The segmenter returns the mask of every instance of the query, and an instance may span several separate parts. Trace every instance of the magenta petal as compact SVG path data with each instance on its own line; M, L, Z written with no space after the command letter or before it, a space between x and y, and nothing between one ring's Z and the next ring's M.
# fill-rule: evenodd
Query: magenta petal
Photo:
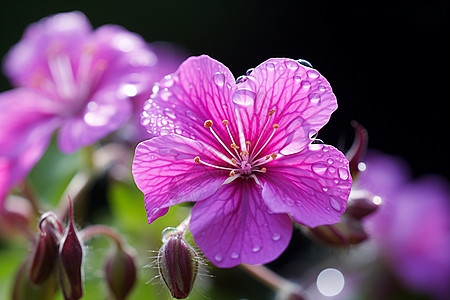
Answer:
M0 155L0 213L4 208L3 204L5 199L8 192L11 187L10 180L10 176L12 169L12 164L7 157L1 157Z
M194 158L198 155L202 155L206 157L212 156L203 143L176 135L167 135L142 142L137 146L132 168L132 172L137 186L145 195L145 206L147 211L149 223L153 222L157 218L165 214L170 206L187 201L201 201L213 194L222 183L226 180L228 173L218 169L210 168L198 163L194 163Z
M288 246L292 233L292 223L287 214L270 214L261 196L261 191L253 180L241 181L222 186L214 195L204 201L196 203L193 208L190 229L196 243L211 262L217 266L226 268L235 266L241 263L254 264L263 264L275 260Z
M73 152L84 146L89 145L104 137L124 124L130 115L132 106L126 94L121 92L119 87L112 86L108 89L100 90L95 93L86 107L83 114L74 116L65 120L58 134L58 145L61 151L67 153Z
M25 89L15 89L0 94L0 120L2 120L2 126L0 132L0 157L5 157L9 164L12 164L9 180L11 186L22 180L41 157L45 151L51 138L52 134L61 121L53 115L48 113L43 109L42 104L43 99L40 95Z
M327 224L332 224L340 221L340 216L344 213L351 188L352 180L350 175L348 162L344 155L332 146L313 144L299 153L283 157L274 161L273 165L267 168L267 173L262 177L263 187L262 195L270 210L275 213L289 213L296 222L311 227Z
M235 87L234 78L229 69L219 62L203 54L199 57L192 57L186 60L174 74L165 77L154 90L150 100L144 106L144 113L142 122L152 134L159 134L176 133L188 137L193 137L199 140L204 141L211 145L218 144L209 130L203 127L205 120L212 120L214 124L220 124L224 120L234 120L233 108L231 104L231 97Z
M86 16L80 12L72 12L58 14L45 18L28 26L21 40L7 54L4 61L4 72L16 86L32 86L37 74L45 73L48 77L48 56L55 52L71 52L75 49L78 49L83 42L85 36L91 32L92 28Z
M336 99L328 82L320 73L313 69L306 67L291 59L278 58L280 59L269 59L255 68L238 87L233 97L233 101L240 110L246 139L256 141L267 121L269 111L274 108L275 112L269 124L278 124L279 127L269 146L274 151L286 155L301 151L310 141L310 137L319 131L328 121L332 113L337 107ZM270 135L271 130L265 132L264 141Z

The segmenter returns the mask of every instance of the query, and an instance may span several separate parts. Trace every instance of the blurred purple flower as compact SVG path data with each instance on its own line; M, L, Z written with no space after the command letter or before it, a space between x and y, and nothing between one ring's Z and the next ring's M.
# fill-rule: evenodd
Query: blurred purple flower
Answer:
M150 91L152 84L146 84L157 64L157 56L140 36L115 25L105 25L93 31L88 19L81 12L71 12L50 16L30 25L26 30L22 38L7 54L4 61L4 72L17 88L0 94L0 157L11 166L10 177L6 187L1 187L0 194L22 179L40 158L46 149L54 131L59 128L57 143L62 152L71 153L104 137L124 124L132 113L132 104L129 99Z
M438 299L447 299L450 292L450 254L450 196L449 183L442 178L435 176L427 176L415 181L408 181L408 170L403 161L389 156L377 153L373 153L365 160L366 168L356 183L357 187L366 189L381 196L383 200L383 204L376 213L367 217L368 230L380 248L390 267L409 289L418 292L423 292L434 296Z
M309 226L337 223L345 209L351 186L348 163L344 155L332 146L312 143L318 130L328 122L331 114L337 107L336 99L327 80L316 71L290 59L269 59L236 81L230 71L222 64L205 55L187 59L173 75L167 76L154 87L154 93L144 107L142 122L152 134L161 136L140 143L137 147L133 165L133 174L137 185L144 193L149 223L167 213L170 206L187 201L198 202L193 206L190 228L196 243L210 260L219 267L231 267L241 263L262 264L276 259L286 248L290 240L292 231L291 217L296 222Z

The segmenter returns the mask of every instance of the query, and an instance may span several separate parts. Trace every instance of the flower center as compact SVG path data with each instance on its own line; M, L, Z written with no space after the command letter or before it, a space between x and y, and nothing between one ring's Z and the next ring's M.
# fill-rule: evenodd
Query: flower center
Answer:
M245 140L244 132L238 110L236 110L237 125L239 136L240 146L237 145L230 129L228 120L223 120L222 123L225 126L232 143L228 146L218 135L213 128L213 124L212 120L205 121L204 126L209 129L211 133L223 147L226 150L227 154L212 149L213 153L219 158L228 164L228 166L220 166L211 164L201 160L199 156L195 157L194 160L197 163L201 163L210 167L221 169L229 171L230 178L224 183L228 183L239 177L246 178L252 178L259 184L258 180L254 174L261 173L266 173L267 169L262 166L278 157L276 153L260 157L260 155L267 145L268 145L279 125L274 123L272 126L273 130L267 139L263 142L262 138L266 130L275 111L276 110L270 110L265 125L261 131L259 136L253 146L251 141Z

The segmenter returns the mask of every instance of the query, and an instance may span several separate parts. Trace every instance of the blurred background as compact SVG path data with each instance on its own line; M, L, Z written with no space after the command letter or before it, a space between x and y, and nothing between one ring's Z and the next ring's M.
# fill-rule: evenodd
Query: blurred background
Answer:
M448 1L412 1L404 3L397 1L215 1L208 0L190 1L139 1L135 0L117 1L58 1L54 0L28 1L15 0L2 3L0 11L0 58L4 56L11 46L19 41L26 26L52 14L75 10L83 11L95 28L108 23L117 24L141 35L147 42L166 41L183 48L188 55L207 54L225 64L236 77L267 59L273 57L303 58L307 60L329 80L338 100L339 108L332 116L330 123L318 134L320 139L343 150L348 150L354 137L351 121L356 120L368 129L370 147L405 158L416 178L430 172L450 178L450 162L448 158L449 120L448 66L449 60ZM155 222L151 230L147 225L141 192L126 186L116 184L108 193L109 200L102 199L107 181L101 177L92 186L91 197L97 210L101 208L102 214L88 213L87 223L103 223L112 225L125 233L128 240L139 252L159 248L159 234L164 227L177 225L187 213L183 207L172 210L170 215ZM207 266L191 299L273 299L273 293L237 269L218 270ZM319 273L323 256L339 260L343 254L314 244L297 231L290 247L280 259L269 266L289 277L297 267L297 277L308 278L307 272ZM57 199L67 181L54 185L58 173L42 179L39 175L57 162L70 165L63 172L68 179L76 168L80 153L65 158L53 144L46 155L30 176L42 198ZM108 250L108 241L96 238L88 247L86 293L88 299L101 299L105 287L98 288L101 281L101 258ZM0 242L1 258L0 278L11 281L9 274L20 262L27 250L23 245L11 246ZM154 281L144 286L156 273L151 270L140 270L140 282L131 299L168 299L168 294ZM4 76L0 76L0 93L12 88ZM137 265L151 263L154 254L147 251ZM51 189L39 191L39 186L52 186ZM107 217L112 213L114 221ZM315 263L318 269L310 269Z

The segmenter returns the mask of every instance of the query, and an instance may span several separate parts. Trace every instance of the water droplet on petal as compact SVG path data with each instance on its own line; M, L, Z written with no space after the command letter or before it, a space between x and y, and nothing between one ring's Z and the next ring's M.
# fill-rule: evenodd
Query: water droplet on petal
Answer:
M328 188L326 187L322 187L322 190L326 192L328 191Z
M165 88L160 92L160 96L162 100L167 101L169 97L171 94L171 92L166 88Z
M223 258L221 253L217 253L214 257L215 260L219 262L222 261Z
M293 77L296 82L301 82L302 78L300 77L302 76L296 75Z
M330 198L330 204L332 208L338 212L340 212L341 208L340 204L333 198Z
M312 64L308 61L303 59L298 59L297 62L304 66L306 66L312 68Z
M272 235L272 239L275 241L276 241L280 240L281 236L279 233L275 233Z
M312 79L316 79L321 75L315 70L310 70L307 72L307 76Z
M312 164L312 168L313 172L319 175L323 175L326 171L328 167L323 163L319 163L321 162Z
M298 65L295 61L289 60L285 62L285 64L287 67L288 68L295 71L296 70L300 67Z
M338 170L339 176L342 180L347 180L349 176L349 174L347 170L343 168L339 168Z
M232 252L231 257L231 258L235 259L239 258L239 254L236 252Z
M318 131L313 129L311 131L310 129L308 136L309 134L309 138L312 140L315 140L318 134Z
M236 84L238 84L243 83L247 81L247 76L243 75L239 76L236 80Z
M336 172L336 168L332 166L331 165L328 169L329 172L331 173L335 173Z
M331 158L330 157L327 161L328 164L333 164L334 160Z
M338 184L339 182L339 180L337 178L333 180L335 184Z
M159 210L159 208L153 208L150 213L150 215L152 215L156 214Z
M256 245L252 248L252 252L256 253L257 252L261 250L261 247L257 245Z
M224 74L220 72L216 72L213 76L213 79L216 85L220 86L224 86L223 85L225 81L225 77Z
M308 98L309 99L311 103L315 104L320 103L321 98L320 94L316 93L313 93L309 95Z
M267 70L272 71L275 69L275 65L272 63L267 63L266 66Z
M249 76L254 70L254 68L251 68L246 71L246 75Z
M233 102L239 105L246 106L252 105L253 104L256 97L256 95L253 91L246 89L238 89L234 94L232 98Z
M311 86L311 82L306 80L305 80L303 81L302 81L301 85L301 89L306 90L304 91L308 91L309 90Z

